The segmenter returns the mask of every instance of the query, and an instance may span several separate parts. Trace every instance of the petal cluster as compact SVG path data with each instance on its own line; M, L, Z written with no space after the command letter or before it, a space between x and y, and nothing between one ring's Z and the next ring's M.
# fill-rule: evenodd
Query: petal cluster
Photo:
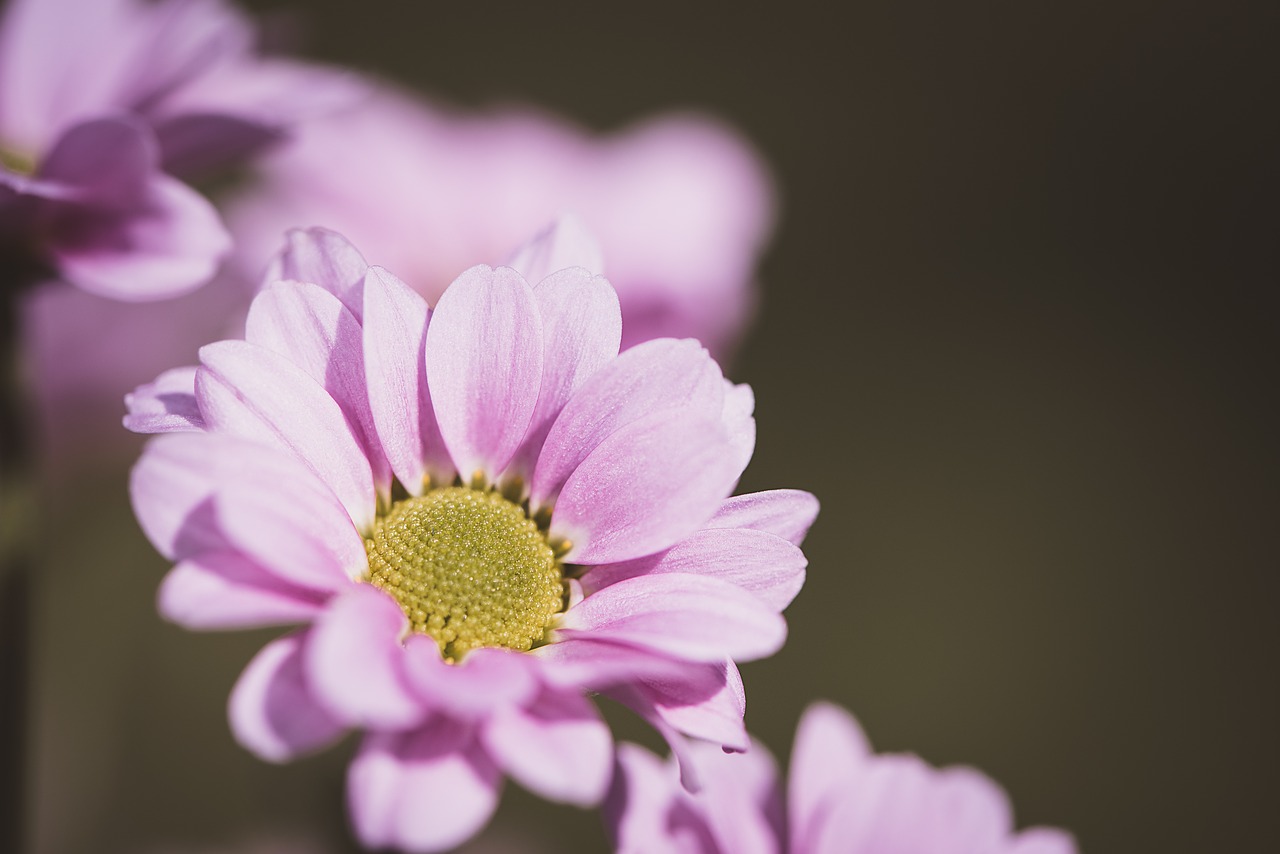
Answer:
M619 751L619 768L606 803L608 823L619 853L674 851L698 854L733 851L755 854L1076 854L1076 846L1069 834L1052 828L1032 828L1015 833L1010 805L1002 789L979 771L962 767L935 769L913 755L875 755L856 721L845 710L822 702L808 708L798 727L785 794L773 758L759 745L745 755L728 755L698 744L692 758L709 783L701 793L691 794L678 784L678 771L639 746L623 745Z
M353 822L365 843L434 851L459 843L488 820L504 774L548 798L585 805L602 799L611 773L611 738L587 694L604 692L633 707L685 755L688 735L732 750L745 750L744 694L735 663L773 654L786 638L782 611L802 585L806 561L798 546L818 509L810 494L786 490L730 497L755 445L751 392L726 380L705 350L692 340L657 339L620 353L621 321L617 298L606 279L573 265L528 282L516 269L476 267L461 274L433 306L388 271L369 265L343 237L319 229L294 232L248 315L245 338L203 347L199 367L170 371L130 396L127 427L158 433L134 471L131 491L140 523L156 547L176 564L160 589L160 609L171 619L197 630L297 623L303 626L267 646L250 664L231 698L231 721L240 742L264 758L280 762L328 743L349 728L367 731L348 780ZM565 551L567 605L543 643L530 652L484 647L450 662L433 637L412 632L397 600L371 584L364 540L393 502L456 483L490 485L517 497ZM575 241L554 232L526 249L525 259L573 259Z
M246 20L218 0L94 0L12 0L0 25L0 249L34 255L61 277L90 292L123 300L153 299L190 290L208 279L232 244L212 204L180 179L236 161L274 140L302 113L348 98L334 75L289 62L259 59L253 51L253 31Z
M693 114L660 116L604 137L530 109L459 115L384 86L353 115L307 125L292 144L265 160L260 181L228 209L228 221L241 247L237 254L255 282L274 235L293 225L322 224L342 232L379 263L395 270L433 303L459 270L481 261L496 262L555 217L573 213L600 242L594 260L580 260L589 269L607 274L622 303L625 348L655 337L695 337L723 359L753 311L755 267L772 228L773 192L763 161L737 133L709 118Z

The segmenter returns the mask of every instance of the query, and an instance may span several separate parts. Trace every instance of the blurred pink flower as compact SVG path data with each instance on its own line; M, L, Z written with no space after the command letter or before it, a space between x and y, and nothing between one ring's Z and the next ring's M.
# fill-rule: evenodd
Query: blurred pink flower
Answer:
M784 797L773 758L757 743L746 754L728 755L711 745L692 745L689 761L697 765L706 785L695 795L679 786L677 769L636 745L619 746L618 767L605 808L607 823L620 854L661 851L708 854L731 851L742 854L1066 854L1076 854L1076 846L1070 835L1057 829L1034 828L1015 833L1009 800L1000 787L979 771L962 767L935 769L913 755L875 755L857 722L844 710L821 702L810 707L800 721L791 761L789 786Z
M434 307L336 234L318 229L294 233L249 312L245 341L223 341L201 349L201 366L168 372L130 396L128 426L143 432L173 432L150 443L131 478L134 506L146 535L176 565L162 585L158 604L167 617L194 630L300 623L306 626L267 645L245 671L230 700L231 725L241 743L265 759L281 761L322 746L350 727L368 731L349 772L348 793L355 829L364 844L427 851L458 845L488 821L504 772L543 797L586 806L603 798L611 770L612 738L586 694L603 691L630 705L685 755L686 735L745 750L742 686L734 662L771 655L786 639L782 611L803 584L806 561L798 545L818 510L811 494L788 490L729 497L755 446L752 392L728 382L698 342L658 338L619 355L621 316L609 282L570 262L592 251L573 230L551 231L517 256L522 269L472 267L454 281Z
M375 263L400 271L432 303L458 272L478 263L501 263L516 245L563 214L572 214L599 240L606 274L618 293L623 315L623 348L657 337L695 337L724 359L752 312L757 260L772 230L773 202L770 180L760 158L741 137L719 122L694 114L661 116L609 136L597 137L556 118L524 108L473 115L447 112L383 86L378 94L352 112L307 126L294 144L272 155L249 194L228 206L228 221L238 243L236 258L255 281L279 234L289 227L319 225L344 233Z
M231 241L211 203L173 175L187 175L241 158L279 136L291 121L322 103L333 102L342 88L334 74L253 55L251 28L243 18L217 0L91 0L11 0L0 25L0 250L43 266L86 291L123 300L148 300L188 291L210 278Z

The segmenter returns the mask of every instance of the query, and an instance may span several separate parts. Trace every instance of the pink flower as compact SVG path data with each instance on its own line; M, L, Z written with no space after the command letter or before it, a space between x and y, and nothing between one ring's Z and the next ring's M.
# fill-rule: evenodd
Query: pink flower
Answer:
M605 808L609 827L620 854L661 851L703 854L732 851L749 854L1075 854L1076 846L1069 834L1056 829L1034 828L1015 833L1008 798L998 785L977 770L962 767L935 769L913 755L875 755L854 717L838 707L821 703L809 707L799 724L791 762L789 786L784 799L774 760L760 744L742 755L727 755L709 745L694 745L690 752L707 784L699 794L691 794L679 785L677 769L636 745L619 746L618 767Z
M231 242L211 204L178 178L241 158L278 137L296 116L338 96L335 77L290 62L261 60L252 54L252 33L246 21L216 0L163 0L154 4L131 0L11 0L0 26L0 254L16 255L20 263L43 265L84 290L122 300L154 299L190 290L210 278Z
M620 312L610 283L575 265L547 273L546 261L580 256L574 233L552 232L521 254L529 280L512 268L473 267L455 280L432 310L414 291L329 231L292 232L271 284L252 302L245 339L203 347L200 367L172 371L130 396L128 426L143 432L178 432L152 441L134 471L131 492L140 522L155 546L177 564L162 584L158 605L166 617L196 630L299 623L304 627L267 645L248 667L230 698L231 725L240 742L265 759L283 761L328 743L349 727L368 731L349 773L349 800L356 831L364 843L428 851L458 845L488 820L504 773L547 798L584 805L601 800L611 771L611 738L586 693L607 692L632 706L684 753L686 735L744 750L743 692L734 662L768 656L785 641L782 611L802 585L806 560L797 545L817 512L812 495L788 490L728 497L755 445L751 391L731 384L696 341L658 339L619 354Z
M342 232L377 263L399 272L432 303L459 271L477 263L497 263L526 238L563 214L573 214L601 242L596 264L584 265L608 276L622 303L624 348L655 337L696 337L719 358L725 356L752 312L756 263L772 228L773 198L764 165L744 140L720 123L694 115L661 116L610 136L595 137L561 120L526 109L471 115L450 113L385 87L355 112L308 126L293 145L272 155L248 196L228 206L228 217L248 276L255 280L279 233L298 223L321 225ZM608 269L597 269L600 256L608 260Z

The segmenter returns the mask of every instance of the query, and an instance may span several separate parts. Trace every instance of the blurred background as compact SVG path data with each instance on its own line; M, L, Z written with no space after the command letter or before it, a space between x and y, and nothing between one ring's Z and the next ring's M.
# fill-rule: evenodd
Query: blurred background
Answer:
M750 728L784 758L802 708L821 697L849 706L880 750L914 751L936 764L973 763L1009 790L1019 823L1066 826L1088 852L1260 850L1270 842L1277 791L1277 515L1280 505L1275 394L1280 165L1280 5L1163 2L747 4L445 3L254 0L249 7L301 24L305 54L384 75L462 107L527 101L604 131L671 107L709 110L740 128L773 166L783 204L775 240L763 263L759 318L729 373L756 388L759 444L743 490L793 486L816 492L824 509L807 543L809 582L788 613L791 641L777 657L744 667ZM160 622L152 603L165 564L142 538L122 496L134 445L112 465L85 466L49 496L36 592L31 799L37 852L347 852L341 773L352 744L286 767L265 766L234 745L225 722L225 698L239 671L270 633L193 634ZM599 851L607 847L597 814L543 804L510 784L497 820L475 851ZM644 731L611 711L629 738Z

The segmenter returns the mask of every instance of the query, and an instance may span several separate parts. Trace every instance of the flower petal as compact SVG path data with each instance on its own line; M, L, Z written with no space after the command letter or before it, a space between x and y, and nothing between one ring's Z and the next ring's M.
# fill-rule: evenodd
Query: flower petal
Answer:
M428 384L424 350L431 314L425 301L402 282L380 267L371 267L366 275L363 287L366 330L363 341L366 378L373 420L393 471L411 495L421 495L427 476L445 483L451 482L454 471L437 424Z
M196 368L192 366L168 370L161 374L153 382L139 386L131 393L126 395L125 402L128 412L123 421L124 426L131 431L144 434L176 432L202 431L205 425L196 400L194 388Z
M370 464L376 488L381 496L389 499L391 471L375 429L366 384L361 327L357 319L333 294L315 284L282 281L271 284L257 295L250 306L245 326L245 340L284 356L321 386L340 406L352 431L358 439Z
M341 724L329 717L311 696L305 682L301 650L304 645L305 633L294 633L269 643L256 655L242 674L231 694L228 708L231 727L238 742L260 758L273 762L284 762L325 746L340 737L344 729Z
M282 483L288 485L290 502L295 505L295 512L307 516L311 531L324 538L329 550L342 565L350 567L366 560L362 541L355 534L351 520L330 489L292 454L241 438L219 434L179 433L157 437L148 444L131 475L130 492L139 523L157 550L173 561L211 550L225 550L228 543L214 512L212 497L218 490L236 482L258 488L265 495L274 495Z
M496 762L510 775L528 789L545 798L586 807L596 805L603 797L610 778L613 738L592 703L578 693L545 690L536 701L526 706L505 705L498 707L486 722L480 736Z
M707 524L707 528L744 528L768 532L785 539L798 546L802 543L819 510L818 500L810 493L798 490L782 489L736 496L727 499Z
M561 633L567 638L589 636L656 650L680 659L718 663L727 657L742 662L776 653L785 640L786 626L781 617L750 594L718 579L672 573L624 580L584 599L564 615Z
M358 320L362 320L363 302L363 281L368 265L357 249L342 235L324 228L315 227L306 229L291 229L286 234L284 247L273 259L264 278L265 284L285 279L316 284L336 296Z
M585 225L577 216L567 214L560 217L517 251L506 265L520 273L526 281L536 285L553 273L573 267L582 268L596 275L603 273L604 256L600 245L588 231Z
M315 381L281 355L243 341L223 341L200 348L202 367L196 374L196 394L209 428L262 442L293 452L335 492L360 531L371 527L376 509L376 496L369 462L336 402Z
M830 812L839 810L844 801L855 797L851 786L871 758L871 747L855 719L847 711L828 703L815 703L806 710L798 725L789 768L788 810L792 851L820 851L816 844L821 825Z
M419 724L426 716L424 705L414 695L402 677L402 638L409 624L398 604L388 595L370 585L360 584L336 599L316 621L304 653L308 679L316 696L335 717L349 724L381 729L404 729Z
M372 733L366 737L348 770L348 799L357 837L365 847L392 847L415 852L435 852L453 849L483 828L496 806L502 778L467 726L442 717L415 731L401 734Z
M405 681L424 702L453 716L468 719L485 717L498 707L523 704L533 697L538 688L533 662L522 653L498 648L482 648L471 651L460 663L452 664L444 662L435 639L421 634L412 634L405 642L405 656L403 667Z
M681 790L668 765L638 745L624 743L618 746L616 770L603 810L616 854L646 854L657 851L692 852L715 850L715 843L703 818L681 801Z
M802 551L788 541L769 533L742 528L700 530L664 552L624 562L593 567L581 579L584 592L589 595L626 578L662 573L675 572L718 578L750 592L771 608L781 611L789 605L804 584L807 561Z
M717 664L688 666L679 675L672 678L649 678L639 681L632 687L644 700L650 710L677 731L687 736L712 742L725 750L746 751L751 744L743 722L746 705L745 691L737 668L731 660Z
M558 687L592 691L603 691L609 688L647 678L677 678L689 665L685 662L680 662L658 653L621 643L615 643L579 635L571 638L558 638L556 642L537 648L531 653L531 657L543 663L542 677L545 682Z
M678 417L670 412L659 412L630 424L609 436L580 464L566 482L556 502L550 529L573 544L565 560L581 564L611 563L648 555L669 547L700 528L728 494L737 475L737 464L729 450L722 423L716 417Z
M617 357L621 334L621 315L617 297L611 285L602 277L594 276L582 268L561 269L544 278L533 290L542 320L545 347L540 392L528 430L513 465L527 481L532 474L546 435L568 400L587 378Z
M190 558L176 565L163 579L157 597L158 610L167 619L191 630L245 629L309 621L321 610L320 598L313 593L285 584L244 557L233 553L209 552Z
M737 469L734 480L738 479L747 466L754 452L756 437L756 427L753 415L755 401L753 392L749 385L741 384L733 384L726 381L727 386L724 402L724 420L733 450L733 456Z
M447 448L464 481L480 470L496 481L523 440L537 402L543 369L543 336L537 304L531 288L513 269L480 267L468 269L451 284L440 299L427 332L425 351L429 384L435 412Z
M531 485L531 499L536 506L550 503L576 468L612 433L642 418L661 412L692 411L720 414L725 385L718 367L697 341L664 339L644 343L624 352L597 371L572 395L546 436Z
M1077 854L1077 845L1071 834L1054 828L1035 827L1020 832L1006 850L1008 854Z

